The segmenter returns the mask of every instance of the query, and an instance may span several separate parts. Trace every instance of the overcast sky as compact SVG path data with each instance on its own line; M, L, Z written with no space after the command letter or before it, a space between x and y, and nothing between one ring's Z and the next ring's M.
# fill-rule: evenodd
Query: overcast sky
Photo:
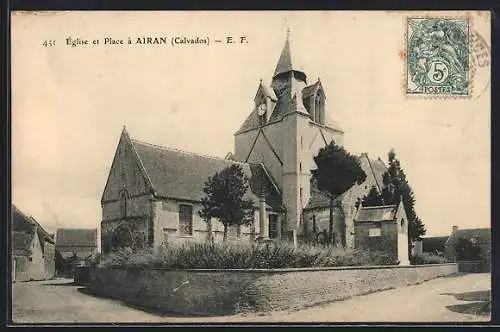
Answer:
M416 195L416 208L430 235L448 235L453 224L463 228L490 226L490 111L489 68L483 68L474 76L474 97L464 100L442 99L410 99L404 96L404 41L406 12L252 12L90 13L14 14L12 25L12 202L52 231L56 227L98 227L101 220L100 199L122 128L125 124L132 137L175 148L222 157L234 148L234 134L251 110L259 79L269 84L285 39L287 27L291 28L291 45L294 58L302 65L310 84L320 77L327 96L326 109L345 131L345 146L352 153L366 152L373 158L387 159L387 152L394 147ZM125 40L129 36L167 36L169 45L103 46L70 47L65 45L65 38L70 37L92 40L108 37ZM171 36L210 37L210 46L171 46ZM474 28L490 43L489 15L474 14ZM248 44L215 44L213 39L246 36ZM56 40L55 47L42 47L43 40Z

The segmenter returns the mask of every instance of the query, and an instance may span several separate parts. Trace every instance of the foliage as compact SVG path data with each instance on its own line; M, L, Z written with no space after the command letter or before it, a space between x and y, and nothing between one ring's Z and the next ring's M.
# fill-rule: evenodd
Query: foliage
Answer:
M220 243L205 242L201 243L186 243L161 247L156 253L150 250L145 250L133 252L131 248L123 248L109 255L101 261L100 267L115 267L135 269L152 268L181 269L227 269L280 268L328 267L341 266L384 265L395 264L395 260L383 252L355 249L357 250L348 250L331 246L318 246L301 244L296 247L288 243L247 244L239 243Z
M344 193L356 183L361 184L366 178L366 174L361 167L357 158L346 151L343 147L338 145L332 140L328 145L322 148L314 158L317 168L312 171L313 180L316 182L318 189L327 194L330 200L329 241L331 244L333 239L333 202L335 198ZM345 245L345 224L341 236L343 245Z
M457 239L457 243L455 245L455 251L457 255L457 259L460 260L476 260L481 258L480 251L481 251L479 246L475 244L470 240L465 238L461 237Z
M362 206L366 207L375 206L379 206L384 205L383 195L381 194L375 186L372 186L368 194L363 196L360 201L356 202L356 208L360 207L358 206L360 202Z
M96 253L90 256L85 259L85 264L88 266L95 266L99 264L101 259L101 255L100 253Z
M68 270L68 266L65 259L64 259L59 251L60 250L55 250L55 268L58 273L59 273L63 271Z
M402 199L406 214L409 222L408 231L409 252L411 252L411 243L414 241L421 240L421 238L426 232L425 226L421 220L417 215L415 209L415 196L411 187L406 179L406 175L400 164L400 161L396 157L395 153L392 149L388 154L388 162L389 166L387 171L383 176L384 187L382 193L384 203L390 205L398 205Z
M227 238L227 230L228 226L250 224L253 220L253 201L243 198L249 187L248 178L244 174L241 166L234 164L218 172L217 172L205 182L203 190L204 196L201 201L202 208L198 215L208 222L212 218L216 218L220 220L224 227L224 242Z
M410 264L413 265L438 264L443 264L448 262L446 258L442 256L437 255L428 253L420 253L422 254L414 255L410 256Z

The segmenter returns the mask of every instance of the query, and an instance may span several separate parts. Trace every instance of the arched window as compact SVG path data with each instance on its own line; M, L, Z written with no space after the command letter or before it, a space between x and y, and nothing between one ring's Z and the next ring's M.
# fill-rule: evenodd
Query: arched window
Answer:
M317 123L323 124L324 122L324 97L321 90L318 90L318 91L315 96L315 104L314 121Z
M129 197L128 191L125 188L121 191L120 196L120 214L121 218L126 218L127 216L127 205Z

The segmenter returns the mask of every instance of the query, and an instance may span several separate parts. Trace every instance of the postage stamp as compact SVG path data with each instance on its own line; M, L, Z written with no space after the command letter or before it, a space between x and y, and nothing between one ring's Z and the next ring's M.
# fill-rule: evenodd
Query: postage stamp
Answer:
M407 69L406 93L411 95L450 96L469 96L471 92L469 68L469 18L417 17L407 17L406 64Z

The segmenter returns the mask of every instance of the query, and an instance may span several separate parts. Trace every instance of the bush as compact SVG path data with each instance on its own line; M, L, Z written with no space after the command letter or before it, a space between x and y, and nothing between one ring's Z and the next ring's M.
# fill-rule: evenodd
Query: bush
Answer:
M448 262L446 258L441 256L436 255L427 253L422 253L422 254L411 256L410 261L411 265L416 265L435 264L443 264Z
M150 250L145 250L133 252L129 247L110 254L101 260L100 266L127 268L146 268L144 267L175 269L248 269L326 267L374 265L388 265L397 263L385 253L365 250L346 250L338 248L310 245L301 245L295 248L288 243L258 244L228 243L187 243L162 247L155 254Z

